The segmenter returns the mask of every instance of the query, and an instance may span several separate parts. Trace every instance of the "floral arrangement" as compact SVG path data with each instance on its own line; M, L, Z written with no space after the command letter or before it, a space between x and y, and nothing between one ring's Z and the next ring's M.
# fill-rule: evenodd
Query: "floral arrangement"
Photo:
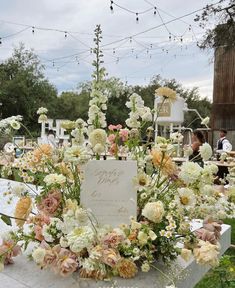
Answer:
M108 279L117 276L124 278L132 278L140 271L147 272L151 269L158 269L156 265L158 261L170 262L180 255L186 262L193 256L199 264L209 264L216 267L218 262L221 219L235 216L234 198L225 195L212 186L217 169L216 165L206 165L202 169L197 163L185 162L179 170L172 159L172 145L164 138L158 137L155 142L142 143L141 128L147 123L152 124L152 111L145 106L141 97L137 94L131 95L126 105L131 109L126 123L128 127L124 128L120 125L108 125L108 131L103 129L105 122L101 109L93 114L94 105L104 110L105 101L100 100L101 95L96 91L91 98L88 124L81 119L65 124L73 139L72 146L54 149L49 145L41 145L24 155L18 162L3 168L2 176L9 177L14 169L18 170L18 178L22 183L11 185L5 195L10 203L14 196L18 198L14 215L6 215L0 212L1 219L10 226L13 218L18 228L4 235L0 249L0 270L30 244L32 246L31 256L40 269L50 269L64 277L78 272L81 278ZM89 207L82 207L80 201L81 185L84 179L83 165L92 159L97 159L113 157L118 158L137 160L138 172L133 182L137 195L137 217L130 217L129 223L122 223L117 227L99 224ZM192 232L190 221L197 218L204 219L201 229ZM173 99L174 93L165 87L157 93ZM208 158L209 148L205 147L200 150L202 158ZM41 108L39 115L45 114L46 109ZM174 287L174 279L171 279L170 287ZM85 140L85 135L89 136L89 144ZM35 188L28 185L29 182L35 184Z
M78 118L71 133L75 140L72 146L53 150L50 145L41 145L23 156L17 163L18 175L23 183L31 182L40 186L40 190L29 189L27 185L22 184L10 186L7 195L18 197L14 215L10 217L1 213L2 219L9 224L14 217L18 229L4 236L0 251L1 266L12 262L12 257L16 256L22 248L33 242L34 246L32 253L32 258L41 269L51 269L64 277L76 271L84 278L106 279L117 275L124 278L130 278L135 276L139 269L146 272L155 267L155 262L161 259L166 262L173 260L180 254L186 261L193 256L199 264L209 264L213 266L218 264L219 246L218 241L220 236L221 224L220 219L234 216L235 206L233 202L212 185L217 169L216 165L206 165L202 169L197 163L189 162L184 163L179 171L172 160L171 156L172 146L166 139L159 137L150 150L147 143L140 146L141 140L141 131L136 128L124 128L120 125L109 125L108 132L100 128L94 129L89 132L86 128L86 123ZM92 211L80 205L80 192L83 179L82 165L91 159L97 159L104 154L108 157L118 155L125 152L126 158L136 160L138 164L138 173L132 184L136 187L138 200L137 219L131 218L129 223L120 223L120 227L101 226L97 223ZM190 221L196 218L204 219L203 227L195 231L190 230ZM88 133L90 145L85 146L84 133ZM202 149L201 156L207 158L208 154Z

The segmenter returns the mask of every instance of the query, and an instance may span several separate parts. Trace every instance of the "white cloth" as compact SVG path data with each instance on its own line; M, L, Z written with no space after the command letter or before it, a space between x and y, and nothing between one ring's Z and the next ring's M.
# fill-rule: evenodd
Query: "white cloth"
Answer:
M220 138L217 143L217 148L218 146L218 142L221 141L222 141L222 149L215 151L219 153L226 152L230 152L232 149L232 145L226 137L222 137L224 138Z
M51 134L47 135L49 136L44 136L41 140L41 144L48 144L54 148L58 147L57 146L57 144L55 136Z

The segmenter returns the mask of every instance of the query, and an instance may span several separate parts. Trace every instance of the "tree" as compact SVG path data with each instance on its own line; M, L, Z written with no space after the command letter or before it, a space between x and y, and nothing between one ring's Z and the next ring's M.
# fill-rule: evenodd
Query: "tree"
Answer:
M204 37L201 43L198 43L199 47L203 49L208 48L213 48L221 46L226 46L227 50L235 46L235 0L220 0L218 4L207 5L204 9L201 15L196 15L195 21L199 23L202 28L206 29ZM207 27L209 23L213 18L216 24L216 27L212 29Z
M15 48L12 56L0 65L0 102L2 102L2 116L3 118L14 115L22 115L24 118L24 123L32 130L39 129L36 113L37 109L41 106L46 106L49 110L53 110L56 104L57 96L57 92L54 86L44 77L43 72L44 67L41 65L37 55L31 50L25 49L24 45L20 44L19 48Z

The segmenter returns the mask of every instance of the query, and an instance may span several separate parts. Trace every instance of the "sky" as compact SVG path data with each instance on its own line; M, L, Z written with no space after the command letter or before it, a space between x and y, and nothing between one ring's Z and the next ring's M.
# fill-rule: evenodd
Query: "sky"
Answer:
M209 52L200 50L195 43L201 39L204 32L193 19L196 13L178 20L176 18L195 11L215 2L210 0L121 0L113 0L113 14L110 9L110 0L0 0L0 36L2 43L0 47L0 62L11 56L13 49L18 46L20 42L24 43L26 48L33 48L35 52L45 67L45 74L51 83L55 85L59 92L64 91L76 90L80 82L91 80L93 54L89 52L93 45L94 31L96 24L100 24L103 32L102 47L104 55L104 65L110 77L114 76L129 84L147 85L153 76L159 74L164 78L169 79L174 78L186 88L198 87L201 96L212 99L213 87L213 51ZM139 13L137 24L135 13Z

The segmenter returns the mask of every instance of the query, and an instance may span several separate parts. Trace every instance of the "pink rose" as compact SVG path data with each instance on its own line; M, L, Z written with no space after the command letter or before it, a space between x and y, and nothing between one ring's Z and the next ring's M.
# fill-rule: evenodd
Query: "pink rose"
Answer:
M59 207L61 202L62 196L60 191L58 190L51 190L46 197L42 199L42 200L38 205L37 203L37 208L48 216L54 216L55 213Z
M124 237L122 235L118 235L116 232L112 232L104 236L103 240L103 244L108 247L112 248L116 248L123 240L124 242Z
M127 129L121 129L119 132L119 136L120 136L122 141L125 142L128 140L129 132Z

